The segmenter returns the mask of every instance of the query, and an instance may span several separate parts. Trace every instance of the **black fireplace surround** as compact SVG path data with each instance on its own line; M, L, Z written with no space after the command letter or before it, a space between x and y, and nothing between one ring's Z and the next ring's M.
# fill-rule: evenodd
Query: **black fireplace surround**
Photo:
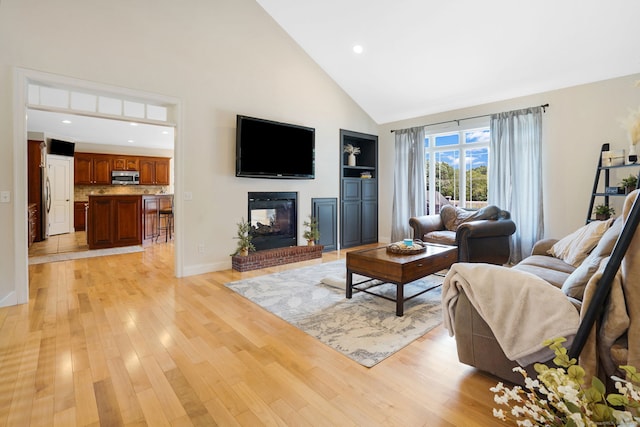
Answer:
M261 250L293 246L297 246L297 192L248 192L248 220L251 225L252 242L257 250Z

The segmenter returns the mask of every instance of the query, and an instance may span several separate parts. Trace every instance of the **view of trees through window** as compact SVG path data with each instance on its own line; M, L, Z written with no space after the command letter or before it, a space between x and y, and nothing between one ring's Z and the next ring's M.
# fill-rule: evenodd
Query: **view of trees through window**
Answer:
M462 131L427 135L425 139L426 163L427 202L426 211L431 214L439 213L441 207L448 204L467 209L478 209L487 205L487 176L490 133L489 127Z

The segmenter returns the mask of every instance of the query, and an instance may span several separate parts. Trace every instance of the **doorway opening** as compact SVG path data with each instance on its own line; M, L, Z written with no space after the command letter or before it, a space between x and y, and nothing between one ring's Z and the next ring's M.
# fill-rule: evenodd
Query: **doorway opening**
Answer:
M176 98L135 90L125 89L31 70L17 69L15 74L14 141L14 162L17 177L14 183L14 214L16 227L14 243L15 263L15 293L9 298L5 298L4 303L9 305L29 302L28 278L28 235L20 230L27 230L28 213L27 192L27 147L28 133L27 112L33 105L29 96L29 88L34 85L58 88L62 90L75 90L98 97L106 95L113 99L132 100L139 103L146 103L166 106L170 120L163 124L173 127L175 131L173 142L173 191L175 200L174 209L176 214L175 229L174 274L178 277L182 276L183 267L181 253L181 238L182 221L180 197L181 192L179 187L181 172L179 161L181 157L181 147L177 130L181 109L180 101ZM97 113L75 112L80 117L93 117L117 121L115 116ZM155 121L138 118L136 122L147 124L159 124ZM53 108L57 112L73 114L75 111Z

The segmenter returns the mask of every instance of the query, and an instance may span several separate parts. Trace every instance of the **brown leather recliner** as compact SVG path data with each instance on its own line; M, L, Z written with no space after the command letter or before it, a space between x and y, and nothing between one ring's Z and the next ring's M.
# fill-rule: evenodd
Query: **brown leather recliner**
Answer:
M510 257L510 236L516 231L516 225L510 218L510 213L493 205L474 211L469 211L455 207L451 205L442 206L440 214L411 217L409 223L414 232L413 237L429 243L437 243L449 245L454 245L458 247L458 262L481 262L501 265L507 263Z

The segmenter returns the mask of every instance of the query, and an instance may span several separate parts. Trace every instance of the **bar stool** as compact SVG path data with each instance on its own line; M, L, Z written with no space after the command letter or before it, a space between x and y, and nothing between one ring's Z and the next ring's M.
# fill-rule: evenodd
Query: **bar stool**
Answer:
M173 198L171 198L171 203L169 207L162 206L162 200L159 201L158 218L158 234L156 238L156 242L163 230L165 233L165 242L168 242L172 237L174 215L173 214Z

